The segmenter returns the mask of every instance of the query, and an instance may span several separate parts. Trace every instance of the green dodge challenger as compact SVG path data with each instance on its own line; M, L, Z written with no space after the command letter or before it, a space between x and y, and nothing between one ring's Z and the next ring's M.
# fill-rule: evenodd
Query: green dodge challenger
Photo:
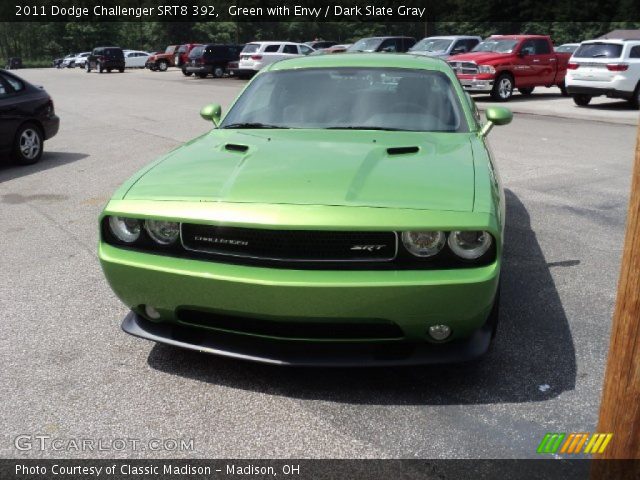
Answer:
M127 333L161 343L242 359L289 365L398 365L461 361L476 358L488 349L497 325L504 224L504 194L485 139L492 126L509 123L512 114L504 108L487 108L487 122L481 123L474 105L445 61L421 56L381 54L347 54L297 58L271 64L253 78L225 116L218 105L205 105L200 114L216 128L178 148L143 169L116 191L101 215L99 256L105 275L116 294L131 310L121 325Z

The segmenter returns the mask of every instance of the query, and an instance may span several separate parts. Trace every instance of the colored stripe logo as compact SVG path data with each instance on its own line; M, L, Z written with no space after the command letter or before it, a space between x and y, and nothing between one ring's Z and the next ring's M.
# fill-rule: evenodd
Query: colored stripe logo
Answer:
M565 454L577 454L581 453L586 454L602 454L605 450L612 438L612 433L575 433L548 433L544 436L537 449L537 454L554 454L558 453Z

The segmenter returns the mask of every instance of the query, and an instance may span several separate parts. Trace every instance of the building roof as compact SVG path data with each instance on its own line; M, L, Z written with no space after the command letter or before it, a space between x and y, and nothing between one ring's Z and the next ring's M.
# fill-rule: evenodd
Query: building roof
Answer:
M603 39L621 39L636 40L640 40L640 29L632 30L625 30L619 29L621 30L614 30L598 38Z

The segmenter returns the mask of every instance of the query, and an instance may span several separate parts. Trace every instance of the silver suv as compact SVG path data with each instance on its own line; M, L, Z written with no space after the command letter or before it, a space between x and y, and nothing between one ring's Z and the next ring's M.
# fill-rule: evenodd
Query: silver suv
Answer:
M434 36L428 37L421 40L409 49L408 53L422 55L444 58L454 55L470 52L476 45L482 41L481 37L477 36Z

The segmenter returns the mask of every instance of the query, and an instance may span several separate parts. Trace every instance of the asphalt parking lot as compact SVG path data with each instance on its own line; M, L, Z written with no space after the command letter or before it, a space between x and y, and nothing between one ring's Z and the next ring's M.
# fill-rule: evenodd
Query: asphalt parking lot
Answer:
M178 71L99 74L73 70L20 70L19 75L46 88L52 96L62 125L58 136L47 142L41 163L26 167L0 165L0 310L2 314L0 393L0 457L153 457L254 458L258 457L419 458L536 458L536 448L545 432L589 432L595 429L619 267L638 116L621 102L598 99L594 108L582 109L552 90L524 99L517 97L509 105L516 113L512 125L493 129L490 137L508 196L501 321L495 345L487 356L474 365L393 369L310 369L277 368L177 350L131 337L119 331L126 310L104 280L96 254L99 212L117 186L153 158L211 128L198 114L200 107L213 101L228 106L245 81L186 78ZM14 438L22 434L64 439L137 439L144 443L151 439L194 439L192 451L113 450L94 451L15 449ZM479 98L481 108L489 104L487 98Z

